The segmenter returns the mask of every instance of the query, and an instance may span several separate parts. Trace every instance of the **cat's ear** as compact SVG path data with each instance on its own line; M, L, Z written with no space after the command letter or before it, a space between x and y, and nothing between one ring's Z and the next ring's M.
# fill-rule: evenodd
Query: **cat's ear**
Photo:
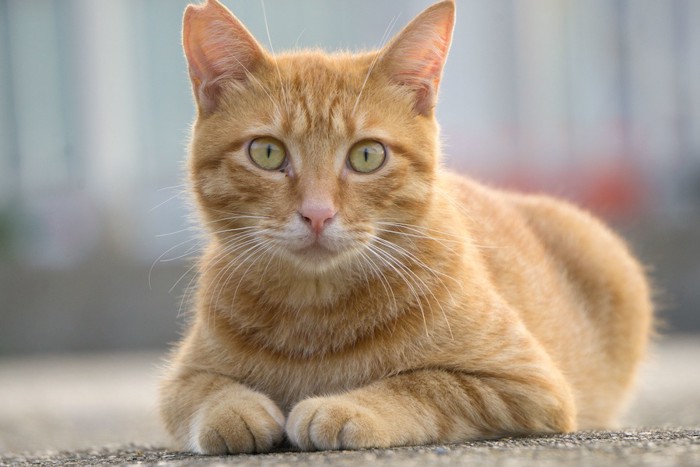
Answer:
M222 84L228 80L248 80L248 74L254 71L266 57L265 51L240 21L224 6L216 0L207 0L204 4L187 6L183 20L183 47L188 63L193 89L200 111L206 114L211 112L216 108Z
M450 45L455 18L455 5L454 0L447 0L436 4L425 10L403 29L382 51L378 63L395 83L412 88L415 95L415 108L418 113L425 115L432 115L437 99L437 95L444 65Z

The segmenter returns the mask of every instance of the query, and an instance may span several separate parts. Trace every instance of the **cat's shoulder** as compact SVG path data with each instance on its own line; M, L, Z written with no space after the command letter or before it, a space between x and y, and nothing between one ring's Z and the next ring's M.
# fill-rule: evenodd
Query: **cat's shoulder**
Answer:
M545 194L528 194L496 188L452 172L445 171L440 175L443 192L454 199L481 222L504 224L509 229L519 226L528 230L541 239L557 243L571 242L579 246L586 244L592 248L608 248L614 245L616 250L623 244L618 235L594 215L569 201Z
M442 191L470 204L479 204L490 210L505 210L522 217L526 220L533 221L540 219L555 218L559 220L569 218L573 221L591 224L603 225L598 219L587 211L567 200L546 194L532 193L524 193L492 186L483 182L477 181L467 176L446 170L440 173Z

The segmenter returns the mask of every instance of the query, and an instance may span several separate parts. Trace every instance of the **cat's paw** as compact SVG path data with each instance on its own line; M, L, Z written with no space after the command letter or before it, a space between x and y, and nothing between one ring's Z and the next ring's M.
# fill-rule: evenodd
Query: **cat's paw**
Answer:
M220 397L202 407L192 420L190 431L189 449L198 453L213 455L268 452L283 440L285 419L283 414L274 402L264 395L257 393L252 393L237 397Z
M304 450L353 449L373 447L388 447L391 443L381 426L382 422L378 416L368 409L341 396L335 397L322 397L307 399L297 404L289 415L286 426L287 436L292 443Z

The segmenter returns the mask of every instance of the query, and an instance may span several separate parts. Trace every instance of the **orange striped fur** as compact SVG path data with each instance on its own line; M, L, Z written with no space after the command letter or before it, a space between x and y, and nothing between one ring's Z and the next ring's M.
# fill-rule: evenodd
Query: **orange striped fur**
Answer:
M527 196L495 190L445 170L440 164L439 130L434 115L437 90L454 23L454 1L441 1L422 13L381 51L358 54L332 54L308 50L273 56L263 50L235 17L215 0L187 8L184 21L184 44L198 110L191 147L190 182L210 242L201 260L193 321L175 352L161 388L161 409L166 426L181 448L209 454L268 451L286 438L301 449L336 449L451 442L508 435L563 432L613 426L629 394L648 340L652 318L648 287L642 271L621 240L594 218L567 204L544 196ZM351 146L365 138L381 142L388 152L382 167L371 173L356 173L347 161ZM268 136L278 139L286 150L286 164L279 170L262 170L248 155L251 140Z

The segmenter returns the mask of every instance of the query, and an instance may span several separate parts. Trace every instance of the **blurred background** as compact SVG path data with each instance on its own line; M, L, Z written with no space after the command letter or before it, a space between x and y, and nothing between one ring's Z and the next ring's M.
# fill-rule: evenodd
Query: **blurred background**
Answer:
M188 208L183 171L189 128L194 115L186 66L180 47L181 14L188 0L0 0L0 356L122 349L162 349L175 340L186 316L186 290L193 276L190 267L200 245ZM575 201L608 220L628 238L652 274L667 333L700 332L700 0L459 0L455 37L441 89L439 117L444 132L446 165L494 185L552 194ZM325 50L377 48L391 23L393 35L432 0L264 0L274 50L322 46ZM265 46L269 46L261 0L223 0Z

